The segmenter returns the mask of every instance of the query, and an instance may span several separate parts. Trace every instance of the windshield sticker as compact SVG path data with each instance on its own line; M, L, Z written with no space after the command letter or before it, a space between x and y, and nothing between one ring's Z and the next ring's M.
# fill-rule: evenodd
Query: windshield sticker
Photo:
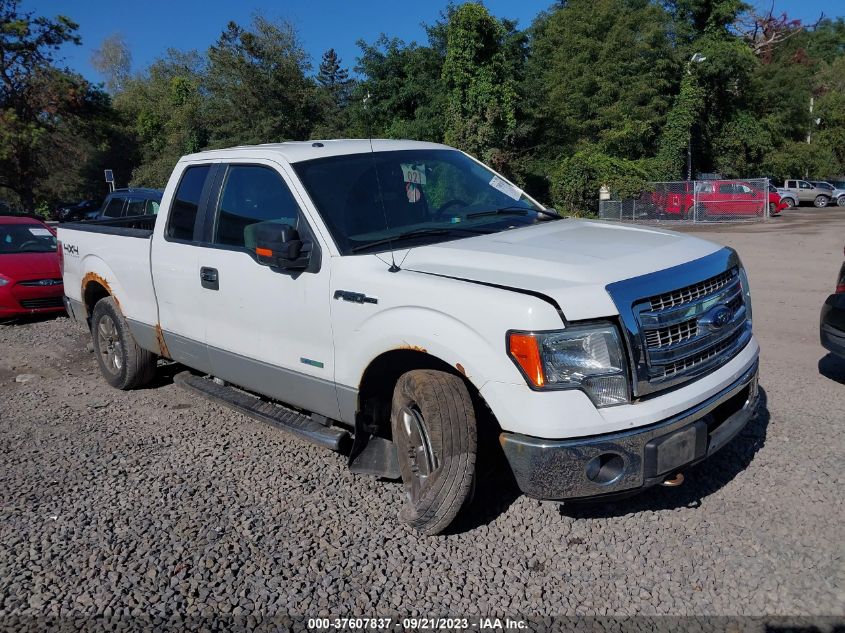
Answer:
M523 192L518 188L505 181L497 176L495 176L490 180L489 185L515 200L519 200Z
M403 174L404 182L425 185L426 183L425 164L411 164L403 163L400 164Z
M407 198L410 203L417 203L421 198L421 190L419 185L411 182L406 182L405 186Z
M52 237L51 233L48 229L40 228L29 228L28 230L32 235L42 237Z

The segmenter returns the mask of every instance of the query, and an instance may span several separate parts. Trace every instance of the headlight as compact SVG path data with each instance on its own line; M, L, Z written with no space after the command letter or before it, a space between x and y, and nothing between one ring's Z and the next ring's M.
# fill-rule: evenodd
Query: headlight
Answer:
M752 307L750 287L747 275L743 266L740 264L738 269L743 293L744 302L746 309L748 322L752 323Z
M625 358L617 328L609 323L597 323L589 326L575 326L562 330L536 333L508 332L508 353L523 373L532 388L545 390L580 389L586 393L598 408L630 402Z

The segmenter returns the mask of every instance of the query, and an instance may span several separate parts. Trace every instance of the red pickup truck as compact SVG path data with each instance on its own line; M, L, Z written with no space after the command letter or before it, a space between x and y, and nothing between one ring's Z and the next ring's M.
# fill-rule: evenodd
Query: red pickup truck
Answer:
M697 219L711 219L723 216L753 216L762 215L764 201L768 195L769 215L776 216L789 205L781 201L780 195L775 191L764 192L762 188L746 182L719 180L708 181L687 181L672 183L661 183L655 191L644 193L641 199L658 217L691 217L695 209Z

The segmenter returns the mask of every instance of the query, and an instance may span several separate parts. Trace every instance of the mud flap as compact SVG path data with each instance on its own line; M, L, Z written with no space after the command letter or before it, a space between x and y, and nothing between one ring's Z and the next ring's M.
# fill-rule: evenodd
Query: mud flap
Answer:
M358 474L363 474L390 479L397 479L401 477L394 443L387 439L371 434L366 423L366 418L359 413L356 417L354 437L348 463L351 472Z

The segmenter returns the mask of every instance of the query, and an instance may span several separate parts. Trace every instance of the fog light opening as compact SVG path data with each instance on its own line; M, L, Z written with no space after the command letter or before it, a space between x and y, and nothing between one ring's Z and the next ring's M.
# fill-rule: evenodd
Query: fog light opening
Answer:
M602 485L607 485L615 482L623 475L624 469L624 460L620 455L612 453L604 453L593 458L587 463L585 471L587 479L595 483Z

